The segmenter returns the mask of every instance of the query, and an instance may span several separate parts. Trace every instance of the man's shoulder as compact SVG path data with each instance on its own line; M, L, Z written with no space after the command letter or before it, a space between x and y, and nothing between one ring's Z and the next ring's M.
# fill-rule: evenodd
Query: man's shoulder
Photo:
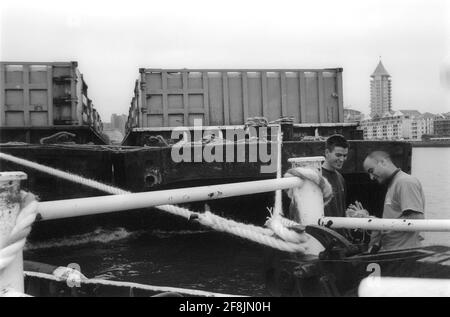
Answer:
M402 171L400 171L398 175L394 180L394 182L401 185L402 184L416 184L420 185L420 181L415 177Z
M393 186L394 192L411 192L418 193L422 192L422 186L418 178L403 172L402 171L400 175L397 176L395 180L394 178Z

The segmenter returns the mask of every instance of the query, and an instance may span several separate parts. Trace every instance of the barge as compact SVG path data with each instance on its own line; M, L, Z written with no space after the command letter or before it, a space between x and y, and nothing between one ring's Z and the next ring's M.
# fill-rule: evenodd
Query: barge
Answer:
M56 114L63 114L64 110L52 112L34 102L27 103L36 90L49 89L52 81L49 73L30 75L26 65L21 78L13 68L2 68L2 101L2 133L8 140L2 139L1 152L96 180L132 192L142 192L270 179L277 178L277 170L262 170L273 162L253 160L246 154L265 149L273 155L273 144L279 145L274 130L281 129L283 136L280 163L283 172L290 168L289 158L323 155L325 148L325 137L338 132L350 140L349 155L342 172L348 187L348 201L360 200L375 216L380 216L385 190L371 182L362 167L362 161L372 150L383 150L390 153L395 164L406 172L411 173L411 144L406 142L376 141L363 141L356 124L343 124L342 89L342 69L302 70L185 70L141 69L129 113L126 136L121 146L101 145L98 126L84 120L84 103L68 106L73 99L67 97L62 109L68 109L79 130L88 129L94 137L71 136L73 123L52 120ZM449 247L437 246L372 254L364 250L364 241L359 245L352 244L330 229L307 224L304 231L324 246L323 252L310 256L269 250L265 270L266 284L272 295L283 296L352 296L357 294L357 288L362 279L380 269L389 276L402 277L449 278ZM152 210L145 209L115 213L44 221L35 223L30 239L36 240L91 231L97 226L118 226L131 228L160 228L168 230L185 227L201 229L195 221L179 219ZM136 285L116 285L87 280L81 288L66 287L66 280L54 277L53 268L44 275L36 274L46 266L39 264L31 267L25 282L25 291L31 295L72 296L151 295L147 288ZM267 208L274 205L275 194L262 193L211 201L195 201L183 205L194 211L210 209L216 214L242 222L263 225L268 214ZM24 188L38 194L42 202L58 199L99 196L104 193L45 174L41 171L22 167L13 161L1 159L1 171L24 170L28 175ZM174 149L186 151L192 158L197 153L233 153L234 160L210 160L204 157L191 161L174 161ZM244 138L228 140L222 136L231 130L244 130ZM30 86L28 80L46 77L48 86ZM46 126L58 126L56 135L46 135ZM10 81L22 80L24 85L11 86ZM240 151L246 153L242 162L237 159ZM25 133L14 132L18 124ZM194 125L199 121L206 126ZM379 261L380 267L372 266Z
M383 149L391 153L396 164L408 173L411 169L411 146L408 142L364 141L357 124L343 123L342 69L241 69L235 70L213 69L140 69L129 111L126 135L121 146L101 145L101 122L94 114L92 103L87 96L87 87L75 63L33 63L3 62L2 67L1 93L5 101L2 105L2 137L1 152L102 182L132 192L139 192L244 181L276 178L276 170L261 172L268 163L250 159L249 154L253 150L267 149L267 154L271 153L274 143L273 136L280 126L283 133L281 164L283 173L290 167L288 158L323 155L325 148L325 137L338 132L350 140L349 156L342 172L348 184L348 202L357 198L377 215L381 212L381 203L384 191L370 181L362 168L362 160L372 150ZM138 210L126 215L102 215L72 220L68 224L65 220L36 225L31 238L39 239L54 235L88 232L99 226L159 227L166 230L193 226L177 220L168 221L166 215L146 210ZM0 160L1 171L23 170L30 176L23 186L39 196L42 201L104 195L100 191L67 181L30 168L25 168L10 161ZM273 206L274 194L259 194L237 199L233 198L211 203L210 210L238 220L262 224L267 216L267 207ZM208 148L234 153L235 161L220 160L174 161L172 155L179 138L172 136L177 129L181 129L191 142L182 146L194 155L197 150L202 153ZM230 140L222 138L228 131L245 133ZM205 210L205 204L201 202L188 205L195 210ZM204 132L213 130L216 135L203 141ZM47 94L45 99L36 99L36 91ZM236 160L241 152L247 153L243 160ZM265 128L265 136L258 134L258 128ZM204 126L191 126L200 120ZM200 139L195 136L200 131ZM39 126L27 126L32 123Z

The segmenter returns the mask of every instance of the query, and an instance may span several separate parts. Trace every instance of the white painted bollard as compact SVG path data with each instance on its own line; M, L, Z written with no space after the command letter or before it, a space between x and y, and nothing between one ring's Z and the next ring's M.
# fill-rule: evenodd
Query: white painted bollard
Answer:
M309 180L304 180L304 184L299 188L293 189L298 192L298 194L301 198L297 200L298 208L300 211L300 223L305 226L310 225L318 225L318 220L324 216L324 207L322 191L316 184ZM312 237L309 238L308 245L308 253L310 254L317 255L325 249L319 241Z
M299 219L300 223L305 226L310 225L317 225L319 220L324 216L324 208L323 195L322 191L318 185L312 181L307 179L303 179L303 183L301 187L293 188L291 195L294 195ZM307 173L317 173L321 176L321 165L324 159L321 155L316 157L312 157L292 158L288 160L292 165L292 167L302 170ZM318 240L310 236L308 243L308 254L319 255L325 248Z
M20 193L20 181L26 179L27 175L21 172L1 172L0 175L0 253L9 243L10 234L16 223L17 216L19 215L21 198ZM23 266L23 261L22 252L18 252L13 261L3 269L1 269L2 266L0 262L0 292L4 292L4 290L12 290L19 293L24 293ZM0 255L0 261L3 260L8 261L7 258L2 258Z

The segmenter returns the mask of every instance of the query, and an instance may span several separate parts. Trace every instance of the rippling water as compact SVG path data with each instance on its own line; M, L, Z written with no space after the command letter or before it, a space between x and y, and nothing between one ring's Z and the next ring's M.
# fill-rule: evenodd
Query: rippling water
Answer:
M25 253L25 259L65 266L74 263L80 265L82 272L89 277L93 277L141 283L162 286L168 286L204 290L222 293L243 295L262 296L268 295L265 291L263 275L264 250L260 246L216 232L206 231L191 231L171 232L157 231L127 232L124 228L111 231L101 230L95 233L68 238L61 240L29 245Z
M206 231L182 231L176 232L154 231L145 231L129 232L121 227L113 230L99 229L93 233L28 245L25 254L26 259L67 266L72 263L78 263L86 276L158 285L198 289L224 293L258 296L268 295L265 291L263 273L265 248L221 233ZM426 197L426 212L428 218L450 218L450 148L413 148L412 174L422 182ZM426 233L425 244L450 244L450 233Z
M424 191L426 199L426 217L432 219L450 219L450 148L413 148L412 163L412 175L416 176L421 181ZM424 244L433 244L450 245L450 233L424 233L425 240Z

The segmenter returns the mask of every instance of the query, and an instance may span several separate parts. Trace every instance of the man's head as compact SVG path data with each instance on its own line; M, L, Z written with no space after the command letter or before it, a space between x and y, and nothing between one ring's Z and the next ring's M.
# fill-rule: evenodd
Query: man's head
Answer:
M325 157L326 161L325 164L327 168L339 170L342 169L344 163L347 157L349 145L346 139L342 135L336 134L329 137L326 142Z
M383 151L374 151L368 155L364 161L363 165L364 169L369 175L370 179L375 180L381 184L387 181L395 171L397 168L393 163L388 153Z

